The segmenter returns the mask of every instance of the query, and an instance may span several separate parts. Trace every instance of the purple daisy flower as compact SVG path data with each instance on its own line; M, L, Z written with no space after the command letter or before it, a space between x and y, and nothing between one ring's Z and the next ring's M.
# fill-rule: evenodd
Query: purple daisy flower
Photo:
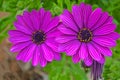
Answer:
M61 57L60 56L59 52L57 51L58 45L56 41L55 40L55 36L59 35L59 32L56 27L59 23L59 17L56 17L52 18L52 16L50 12L49 11L45 11L42 7L39 11L33 10L31 11L33 12L24 11L23 15L22 16L20 15L17 16L17 21L14 22L14 27L15 25L16 30L10 30L8 33L10 37L9 39L13 44L12 49L11 47L11 52L19 52L19 53L16 58L18 59L16 60L21 60L25 62L27 62L31 60L32 58L32 65L35 66L39 64L43 67L46 66L47 62L51 62L53 60L60 60Z
M105 57L107 56L108 57L112 56L112 52L110 49L111 47L115 47L116 45L116 41L120 36L117 32L114 32L116 28L116 24L113 23L113 19L107 12L103 12L101 8L97 8L94 10L92 10L92 6L84 3L79 4L81 5L74 5L72 8L72 12L67 11L69 10L64 10L63 14L61 14L60 18L62 22L59 26L58 28L62 33L58 38L57 36L56 41L60 43L61 43L59 47L59 51L64 52L66 52L66 55L71 56L74 63L78 63L81 59L83 61L86 66L98 66L100 65L95 65L98 64L103 65L105 61ZM101 66L100 70L96 76L96 72L93 72L94 80L97 80L100 76L102 71L102 67ZM98 70L97 67L96 68L92 67L93 68L96 70ZM92 63L95 62L94 64Z

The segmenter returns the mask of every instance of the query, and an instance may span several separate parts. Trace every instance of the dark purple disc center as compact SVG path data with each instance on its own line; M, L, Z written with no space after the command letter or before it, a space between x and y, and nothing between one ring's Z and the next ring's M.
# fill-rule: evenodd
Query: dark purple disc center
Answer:
M32 39L34 43L38 44L44 41L45 40L45 36L43 32L39 31L38 31L34 33L33 34Z
M85 28L83 28L83 30L82 28L78 34L78 39L82 42L87 42L91 41L92 37L92 34L90 30Z

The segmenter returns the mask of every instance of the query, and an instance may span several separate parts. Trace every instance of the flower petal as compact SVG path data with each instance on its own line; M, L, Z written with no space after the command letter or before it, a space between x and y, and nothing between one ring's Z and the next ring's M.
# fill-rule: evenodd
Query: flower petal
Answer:
M39 58L40 60L39 56L40 58L39 46L37 46L34 51L34 53L32 59L32 64L33 66L37 66L39 62Z
M42 26L40 28L41 30L46 31L48 27L47 27L50 22L52 18L52 16L50 12L51 11L46 11L42 20L43 20L43 23L41 23Z
M50 48L56 52L58 52L58 44L53 38L49 38L51 39L48 39L45 41L46 45L50 47Z
M87 27L89 17L92 12L92 6L88 5L86 5L83 10L84 17L83 21L84 19L84 25L83 26Z
M60 53L55 53L54 55L54 59L58 61L61 60L61 56Z
M100 54L98 50L97 52L97 50L91 43L87 43L87 48L88 46L89 53L92 58L97 61L101 60L101 54Z
M24 57L24 62L28 62L32 57L34 52L35 52L36 45L34 44L32 44L29 48L29 50L25 53L23 54L25 54Z
M17 21L13 23L15 24L13 25L17 28L16 29L21 31L27 34L31 34L33 32L30 27L29 27L27 22L25 22L23 18L25 17L23 16L18 15L17 17Z
M79 52L79 57L83 60L88 57L88 52L87 48L86 43L81 43L80 49Z
M109 14L107 12L103 12L100 18L97 22L91 29L92 30L93 30L105 24L106 24L107 19L109 18Z
M93 45L98 49L96 50L101 51L99 52L105 56L112 56L112 51L108 48L100 45L94 42L93 41Z
M116 25L114 24L107 24L105 25L104 25L94 30L93 33L95 35L103 35L108 34L112 32L114 32L115 28L116 30Z
M100 8L96 8L91 14L88 20L88 25L87 26L89 29L93 27L99 19L100 18L102 13L102 9Z
M57 27L57 26L59 22L59 17L57 17L59 16L55 17L51 20L46 28L44 28L44 31L45 33Z
M65 36L60 36L56 38L56 41L60 43L64 43L72 40L76 40L78 38L76 36L72 36L64 35Z
M44 54L44 56L46 60L51 62L52 61L54 57L53 52L46 44L42 44L41 46L43 50Z
M103 46L111 48L109 47L115 47L116 45L116 44L115 40L111 39L112 38L105 37L101 36L103 37L97 36L95 37L93 37L93 41L97 43L102 46Z
M47 61L44 56L44 52L41 46L40 45L39 52L39 61L41 66L44 67L47 65Z
M31 44L31 42L29 41L26 42L14 44L10 50L12 52L17 52L23 49Z
M58 28L62 33L66 34L77 35L77 33L70 28L65 26L66 25L60 24L58 27Z
M78 30L77 26L74 21L73 17L69 11L68 10L64 10L63 14L60 16L60 20L61 19L63 24L69 27L75 31L78 32Z
M78 26L80 27L78 28L82 28L83 26L83 13L82 9L84 8L85 4L83 3L81 3L80 6L76 5L73 5L72 10L72 14L77 25ZM79 15L79 16L78 17L78 15Z
M88 57L84 59L84 64L85 62L86 66L91 66L93 62L93 60L89 54Z
M32 26L34 31L37 30L35 31L39 30L40 26L39 21L40 23L39 12L35 11L37 10L32 10L30 18L32 22L31 26Z
M68 56L72 56L72 55L76 54L76 52L79 48L81 43L77 40L75 40L71 42L68 44L70 45L65 48L66 53Z
M77 53L72 56L72 60L75 64L79 62L80 62L80 58L78 53Z

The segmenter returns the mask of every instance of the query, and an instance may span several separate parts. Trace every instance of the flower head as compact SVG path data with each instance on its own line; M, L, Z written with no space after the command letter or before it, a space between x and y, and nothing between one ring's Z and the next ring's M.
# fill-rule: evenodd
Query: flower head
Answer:
M72 8L72 12L67 11L69 10L64 10L63 14L61 14L60 18L62 22L58 28L62 33L61 36L60 36L57 38L56 39L57 42L61 43L59 49L59 51L66 52L66 53L68 56L72 56L72 59L74 63L78 63L81 59L85 64L87 66L92 66L93 64L93 62L97 62L97 64L104 64L106 55L107 57L112 56L112 52L110 49L111 47L115 47L116 45L116 41L120 36L116 31L115 33L116 26L117 25L113 23L113 19L107 12L103 12L101 8L97 8L94 10L91 9L93 8L89 5L84 3L79 4L81 5L74 5Z
M57 31L57 28L56 28L59 22L59 17L56 17L52 18L52 16L50 12L49 11L45 11L42 7L39 11L33 10L31 11L33 12L24 11L23 15L18 15L17 17L17 21L14 22L14 27L15 25L16 30L10 30L8 33L10 37L9 39L13 44L12 48L11 49L12 52L17 52L19 53L16 58L18 59L16 60L21 60L25 62L27 62L31 60L32 58L32 65L35 66L38 64L39 64L43 67L46 66L47 62L50 62L55 59L56 60L60 60L60 55L57 50L58 46L58 45L54 39L55 39L55 36L59 35L59 31Z

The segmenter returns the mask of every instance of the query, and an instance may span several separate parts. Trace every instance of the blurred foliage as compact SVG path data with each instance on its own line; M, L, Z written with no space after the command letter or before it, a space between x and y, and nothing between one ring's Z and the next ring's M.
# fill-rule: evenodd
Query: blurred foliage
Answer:
M98 7L100 7L105 11L109 12L110 15L114 17L114 21L117 25L117 31L120 33L120 13L120 0L0 0L0 12L6 12L10 14L6 17L0 19L0 41L1 41L7 37L7 31L14 28L13 25L13 21L17 20L15 19L16 15L21 14L25 10L27 10L32 11L30 10L35 9L39 10L41 6L42 8L43 6L46 10L50 10L52 12L53 16L58 15L62 13L63 9L67 9L71 10L72 6L72 5L77 4L81 4L79 3L84 2L92 5L94 9ZM46 66L43 70L47 72L49 75L50 80L87 80L86 76L82 69L80 68L80 64L73 64L71 60L71 58L67 57L66 58L64 54L63 57L61 61L60 62L54 61ZM113 54L112 58L108 58L106 59L106 63L104 68L104 72L103 75L105 80L120 80L120 54L119 56L120 48L120 41L117 41L118 45L117 47L113 49Z

